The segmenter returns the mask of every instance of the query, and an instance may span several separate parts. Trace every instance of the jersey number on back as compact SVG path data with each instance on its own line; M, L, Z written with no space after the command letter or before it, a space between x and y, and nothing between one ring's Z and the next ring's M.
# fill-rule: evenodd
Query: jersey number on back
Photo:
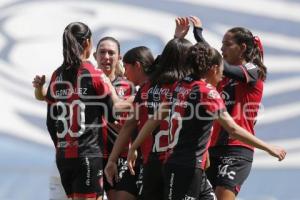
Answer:
M182 121L180 113L176 112L174 112L171 118L170 122L170 127L171 133L169 133L169 124L167 118L161 122L161 124L164 123L168 124L165 126L163 126L167 128L165 130L161 130L155 135L155 139L152 151L155 152L163 152L167 150L168 148L172 149L178 142L179 134L182 128ZM163 137L168 137L167 141L162 144Z
M85 104L84 104L79 100L74 100L70 105L60 102L57 103L56 106L61 108L62 112L61 113L57 118L57 120L63 124L63 129L61 132L57 131L57 137L59 138L63 138L65 137L67 133L69 133L71 137L79 137L84 133L85 129ZM74 123L75 120L77 122L77 126L81 127L80 128L79 130L72 132L75 128L76 124L72 124ZM70 113L68 117L67 115L67 106L69 106ZM68 128L68 118L70 122L70 126Z

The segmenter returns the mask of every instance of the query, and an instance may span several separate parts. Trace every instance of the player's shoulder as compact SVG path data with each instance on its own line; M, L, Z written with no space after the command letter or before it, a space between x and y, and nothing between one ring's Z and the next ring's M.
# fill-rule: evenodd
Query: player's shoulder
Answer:
M92 63L88 61L84 61L83 63L82 61L82 64L80 68L81 71L86 72L93 74L98 73L103 73L101 69L96 68Z
M203 81L199 81L198 83L200 92L206 96L207 98L212 99L221 99L221 95L220 94L217 90L216 87L210 84Z
M63 78L62 73L64 69L64 67L62 66L58 66L60 67L57 67L54 71L51 76L51 80L50 80L51 82L55 81L56 82L63 81Z
M86 76L90 76L94 81L100 80L106 83L110 82L110 80L109 79L101 69L95 67L92 63L87 61L88 62L84 62L81 67L81 75L86 74Z

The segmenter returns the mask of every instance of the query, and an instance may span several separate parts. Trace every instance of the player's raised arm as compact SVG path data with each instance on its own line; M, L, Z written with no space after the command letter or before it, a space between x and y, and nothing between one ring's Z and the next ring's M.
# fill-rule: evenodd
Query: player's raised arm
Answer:
M174 38L184 38L188 32L189 30L189 21L188 17L177 17L175 20L176 26L174 36Z

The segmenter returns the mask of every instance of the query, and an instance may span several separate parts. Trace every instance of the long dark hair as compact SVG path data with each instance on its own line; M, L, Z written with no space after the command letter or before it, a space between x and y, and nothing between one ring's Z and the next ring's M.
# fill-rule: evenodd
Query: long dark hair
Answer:
M63 56L64 58L62 66L66 69L67 68L78 68L82 63L81 56L83 52L84 48L84 43L86 39L91 39L91 35L92 35L90 28L85 24L81 22L73 22L68 25L65 29L63 35Z
M188 52L188 55L186 61L186 66L190 71L197 79L202 78L206 75L209 70L215 65L219 65L220 66L222 62L222 57L220 53L214 48L206 44L202 43L197 43L191 47Z
M183 38L176 38L171 40L166 44L166 45L162 53L159 57L155 66L155 71L151 79L152 82L157 84L174 83L174 82L183 78L187 75L187 71L184 67L187 55L188 49L192 46L191 42Z
M265 65L263 63L263 50L260 41L257 41L256 37L254 37L250 30L247 29L242 27L235 27L227 31L233 34L233 39L238 45L242 45L244 43L246 46L246 50L243 55L246 61L246 62L250 62L253 63L259 67L259 76L261 80L265 80L267 75L267 69Z
M125 63L134 65L138 61L141 65L144 72L147 76L150 76L152 74L153 70L154 57L153 56L150 49L144 46L138 46L127 51L123 57L123 62Z

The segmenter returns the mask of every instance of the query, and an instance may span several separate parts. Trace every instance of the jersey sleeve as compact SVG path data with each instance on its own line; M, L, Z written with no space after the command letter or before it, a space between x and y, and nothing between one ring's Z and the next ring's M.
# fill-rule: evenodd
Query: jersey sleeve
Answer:
M106 120L111 123L114 123L112 122L116 121L114 114L113 107L113 103L112 99L110 95L109 95L105 97L104 100L107 104L108 110L108 116L106 116Z
M97 74L92 76L93 78L93 85L96 91L97 95L98 95L104 98L105 97L108 95L112 94L111 93L109 83L110 85L110 80L108 78L104 73L99 70L96 71Z
M114 104L111 93L111 90L114 89L108 78L102 71L103 70L95 69L93 72L91 69L90 73L91 73L93 87L96 93L97 97L98 100L99 98L99 101L104 102L107 107L107 114L105 117L107 121L112 123L113 122L115 121L113 110L113 104Z
M203 28L199 27L194 27L193 31L194 37L197 42L202 43L209 45L204 38L202 32L203 32Z
M47 91L47 93L45 97L45 99L47 103L47 114L46 123L47 129L51 138L53 142L55 147L56 147L57 141L57 122L56 118L57 114L57 109L55 105L56 99L55 101L54 93L55 85L56 73L55 71L52 75Z
M52 104L55 103L54 93L54 89L55 83L56 72L54 72L51 77L50 82L48 86L47 91L45 98L45 100L48 104Z
M247 63L244 65L231 65L226 62L224 62L224 74L225 76L233 79L238 81L250 84L255 84L258 79L259 79L258 72L258 67L252 63Z
M55 105L55 104L48 103L47 106L47 117L46 121L47 129L53 142L55 147L56 147L57 141L57 120L55 120L57 115L57 109Z

